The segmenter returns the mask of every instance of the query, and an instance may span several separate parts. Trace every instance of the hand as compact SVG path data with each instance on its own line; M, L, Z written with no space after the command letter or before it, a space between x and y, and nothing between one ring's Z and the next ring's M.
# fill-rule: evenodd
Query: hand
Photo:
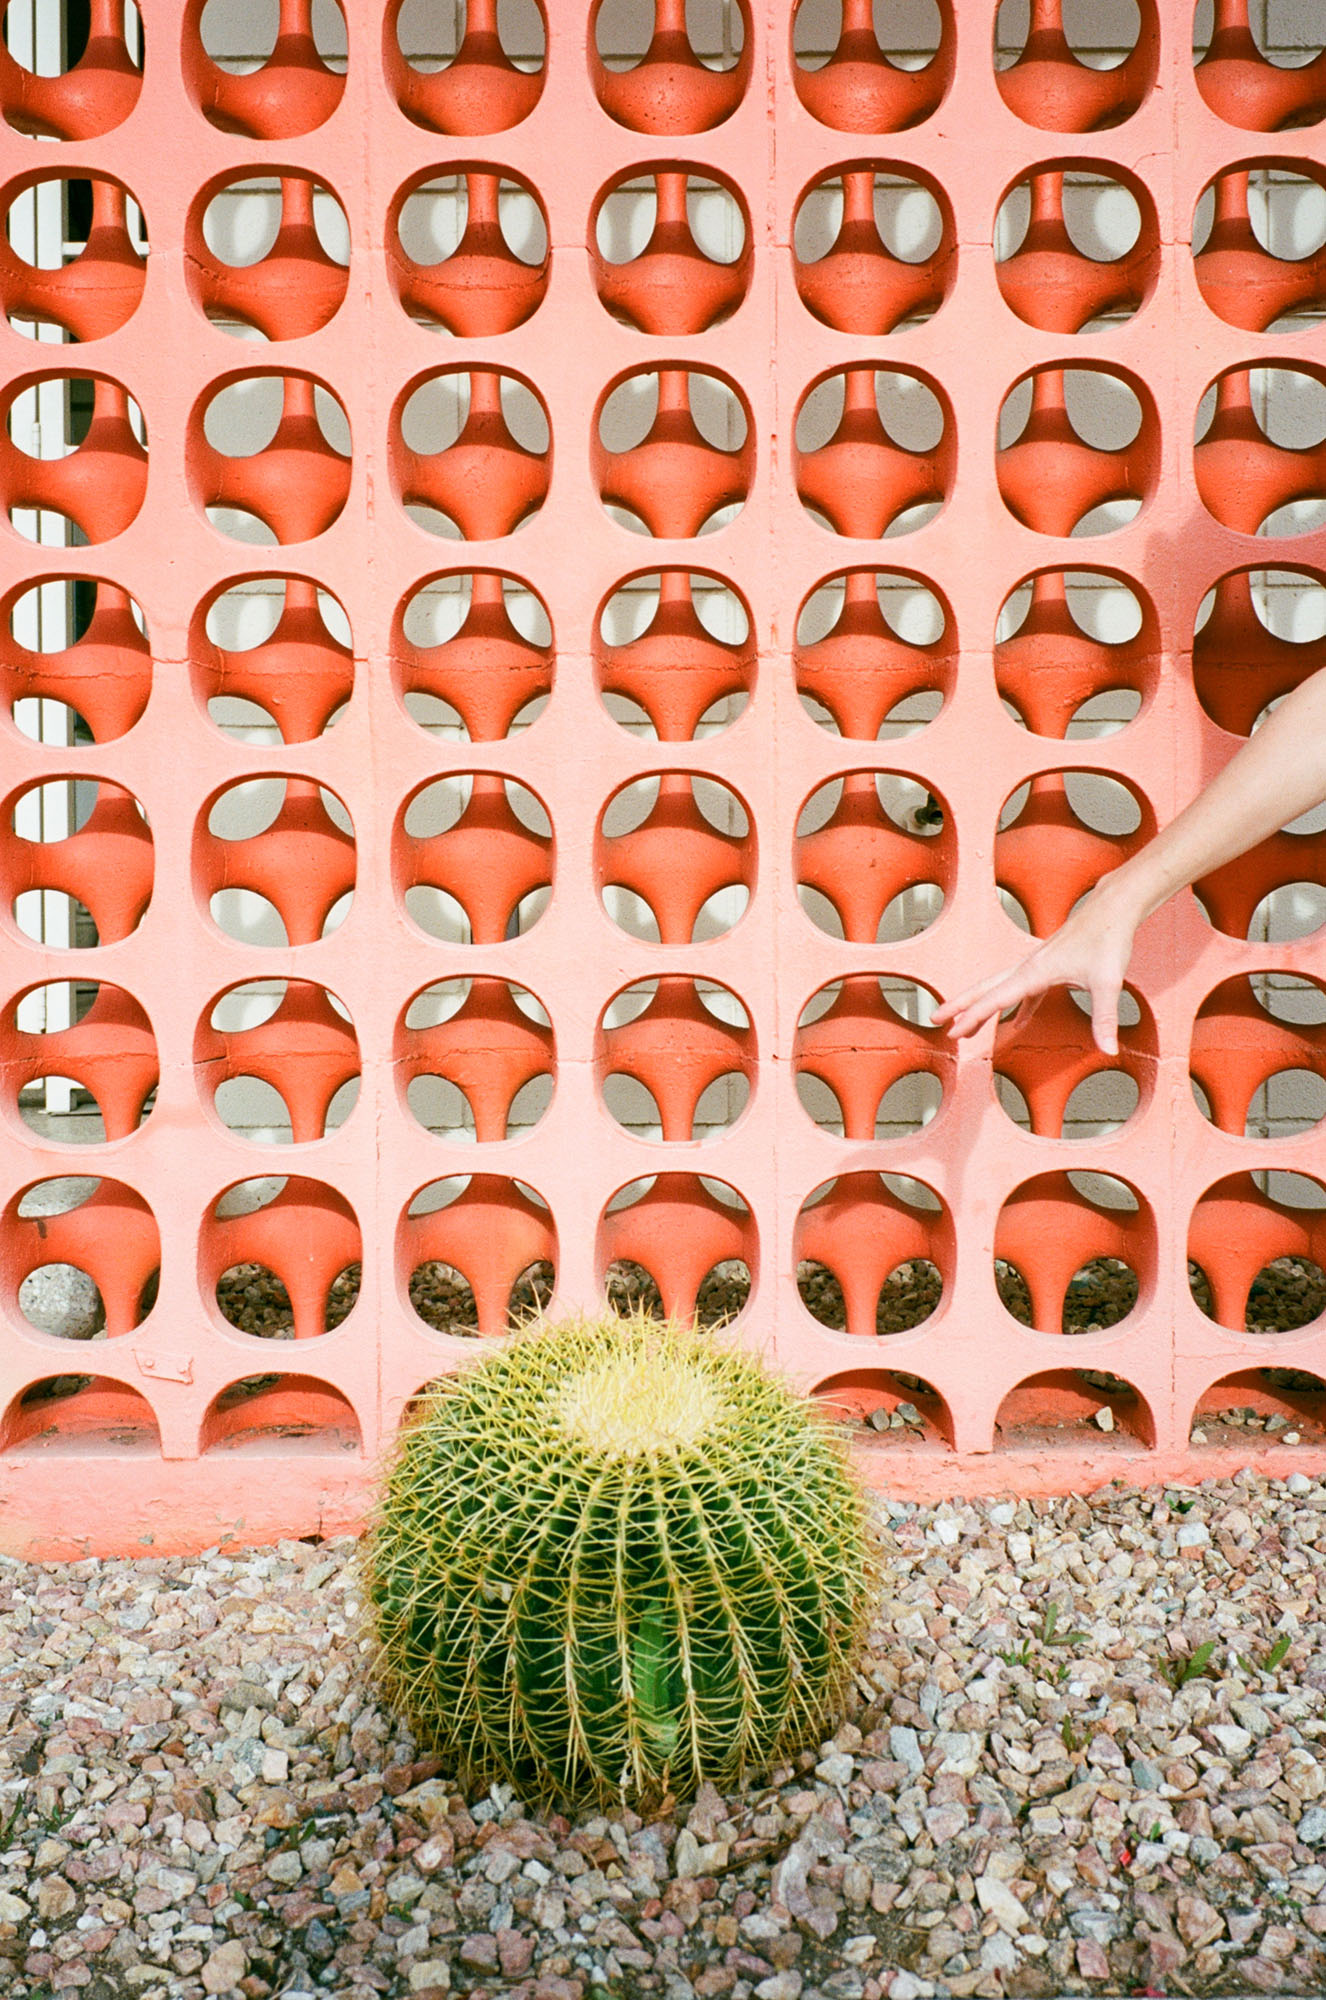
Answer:
M1107 887L1108 877L1078 907L1060 929L1011 968L979 982L935 1010L932 1020L959 1040L974 1034L989 1021L1016 1005L1027 1019L1032 1009L1026 1005L1057 985L1085 990L1090 996L1093 1037L1101 1052L1114 1055L1118 1046L1118 1007L1138 919Z

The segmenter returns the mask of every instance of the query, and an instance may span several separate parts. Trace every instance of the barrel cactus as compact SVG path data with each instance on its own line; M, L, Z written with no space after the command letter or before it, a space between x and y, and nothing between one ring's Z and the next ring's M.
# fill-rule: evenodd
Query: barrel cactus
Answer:
M436 1384L398 1442L362 1552L364 1594L383 1692L425 1745L448 1756L469 1781L510 1780L525 1798L656 1800L669 1791L685 1796L706 1778L724 1789L752 1779L823 1732L845 1695L865 1628L876 1564L866 1505L843 1444L822 1416L747 1355L685 1327L611 1316L531 1329L474 1366Z

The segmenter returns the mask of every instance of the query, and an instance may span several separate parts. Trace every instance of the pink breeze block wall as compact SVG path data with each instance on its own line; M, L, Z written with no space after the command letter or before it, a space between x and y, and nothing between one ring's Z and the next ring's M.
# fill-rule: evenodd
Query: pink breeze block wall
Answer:
M471 1279L484 1338L503 1330L512 1281L547 1258L561 1304L592 1305L613 1258L639 1261L682 1312L716 1261L743 1258L755 1282L738 1334L855 1416L913 1401L922 1431L859 1431L869 1476L904 1496L1201 1478L1241 1462L1235 1447L1189 1444L1195 1412L1247 1405L1292 1413L1303 1444L1256 1443L1265 1470L1323 1469L1323 1332L1242 1333L1248 1283L1276 1255L1325 1256L1326 1214L1268 1198L1253 1177L1269 1168L1326 1179L1318 1131L1270 1143L1242 1136L1249 1097L1276 1070L1323 1069L1320 1034L1268 1022L1246 985L1257 970L1323 977L1321 937L1246 943L1252 907L1282 882L1325 879L1320 837L1281 836L1247 860L1146 927L1119 1064L1141 1094L1120 1129L1084 1143L1059 1136L1070 1089L1097 1066L1082 1013L1063 997L997 1056L1031 1108L1024 1132L996 1104L989 1046L960 1053L882 1002L879 974L947 995L1018 950L996 881L1046 930L1121 847L1171 816L1321 650L1274 645L1254 619L1244 577L1274 564L1321 576L1326 536L1252 539L1275 506L1326 493L1323 455L1270 444L1250 412L1247 371L1272 362L1324 381L1318 329L1265 330L1321 288L1320 258L1290 268L1248 238L1245 170L1271 162L1322 175L1323 64L1277 72L1256 53L1241 0L1221 0L1213 53L1194 73L1188 0L1142 0L1138 48L1119 68L1085 69L1062 41L1057 0L1037 0L1023 59L996 75L988 12L942 4L941 51L915 75L885 63L854 0L834 60L799 70L785 7L742 4L744 52L721 74L689 57L681 5L658 0L656 44L633 73L603 68L581 7L549 7L544 74L511 71L480 0L455 67L426 76L400 58L389 9L348 0L345 79L316 55L306 0L282 0L281 37L265 70L232 77L202 51L200 9L146 0L142 78L123 45L120 0L96 0L89 51L65 79L37 78L0 56L0 200L51 174L92 177L99 192L88 250L61 273L0 257L6 311L65 324L77 354L0 329L6 397L63 374L94 379L91 428L70 456L38 460L0 440L3 506L67 514L87 546L41 549L0 523L3 793L0 1036L0 1547L27 1555L177 1549L355 1523L380 1449L419 1387L475 1350L429 1330L408 1303L411 1270L439 1258ZM237 271L210 256L199 216L216 187L263 172L282 177L281 232L266 262ZM1093 264L1064 243L1062 173L1100 168L1136 192L1142 232L1117 264ZM19 1311L26 1273L54 1261L88 1271L106 1301L105 1343L75 1350ZM13 637L7 614L35 579L96 578L97 616L77 646L39 655ZM449 171L466 175L470 225L449 263L412 264L394 230L408 191ZM891 257L869 227L875 173L914 178L939 202L939 247L918 265ZM284 619L266 647L227 654L205 638L206 608L237 579L289 578ZM216 1278L237 1261L269 1264L292 1294L293 1343L240 1334L217 1310ZM203 421L216 392L254 372L282 378L281 423L264 450L227 457ZM1068 1339L1058 1328L1068 1280L1095 1256L1120 1257L1141 1281L1137 1307L1117 1327ZM106 1143L74 1149L19 1119L18 1090L42 1074L73 1076L102 1106ZM1064 370L1107 370L1137 396L1136 441L1093 449L1064 411ZM1070 623L1059 580L1086 567L1128 582L1142 609L1138 638L1106 648ZM226 1125L212 1105L218 1078L248 1074L283 1091L297 1143L276 1157ZM601 256L592 222L614 184L655 173L659 221L637 267ZM685 226L688 173L734 192L748 233L735 265L704 259ZM15 831L14 805L37 785L91 777L101 786L86 825L46 844ZM402 613L422 582L459 571L477 578L468 624L448 646L417 646ZM468 371L470 417L449 450L412 446L401 413L420 384ZM100 944L60 950L19 930L12 903L33 888L74 894L94 915ZM921 1256L943 1276L939 1307L912 1331L877 1337L873 1304L890 1272ZM883 624L870 574L919 578L945 609L943 638L905 646ZM876 408L876 371L899 371L933 392L943 429L920 447L893 443ZM404 1094L425 1073L464 1087L479 1129L468 1151L421 1128ZM612 450L598 427L608 393L643 370L658 375L658 417L636 447ZM652 643L608 645L598 616L624 579L664 574ZM537 197L552 245L544 266L517 264L493 222L501 179ZM809 189L841 175L845 225L828 257L798 265L792 220ZM917 1070L938 1079L942 1108L909 1139L873 1138L882 1092ZM1134 836L1082 823L1063 781L1074 770L1117 778L1135 797ZM256 775L287 781L270 826L231 840L208 828L218 798ZM79 1024L36 1036L15 1011L33 987L70 978L101 985ZM746 646L706 639L685 580L699 571L728 583L751 615ZM210 899L239 886L278 908L289 944L263 948L219 928ZM95 741L64 749L20 733L11 702L41 694L79 709ZM259 977L291 982L268 1024L228 1034L210 1026L218 996ZM1082 700L1124 684L1142 700L1116 736L1076 744L1063 732ZM691 383L707 374L734 392L747 435L717 450L696 426ZM207 715L218 691L258 700L281 725L279 746L232 742ZM431 884L465 905L473 943L439 942L406 912L406 893ZM603 1079L624 1072L653 1090L665 1136L654 1143L609 1114ZM700 1090L734 1072L751 1086L743 1115L702 1145L690 1133ZM474 787L456 824L416 835L405 814L431 782L464 772ZM943 912L913 937L875 942L883 910L918 882L943 888ZM844 1288L848 1330L819 1325L797 1294L800 1259L828 1265ZM820 449L797 446L802 400L832 375L844 378L844 416ZM998 268L991 243L1000 199L1031 177L1032 235ZM942 807L918 830L883 811L875 773L916 780ZM798 616L818 585L852 576L836 632L798 646ZM311 232L312 188L334 193L350 223L348 277ZM548 610L550 645L520 639L493 577L520 579ZM414 996L457 976L477 982L455 1022L408 1027ZM439 745L403 707L407 687L450 701L471 739ZM525 384L547 415L546 452L512 437L501 383ZM551 1071L556 1090L540 1123L508 1140L505 1112L523 1081ZM906 740L876 740L901 696L940 690L939 716ZM661 780L643 825L604 832L608 802L642 775ZM101 1177L82 1206L38 1216L30 1190L71 1173ZM651 904L662 942L629 936L603 905L612 884ZM799 1068L833 1088L847 1137L819 1128L797 1100ZM1128 496L1137 517L1080 548L1068 532L1092 508ZM705 900L738 885L750 900L725 934L692 939ZM1026 1278L1037 1326L1018 1325L997 1298L995 1255ZM246 547L208 522L208 505L258 515L278 545ZM281 1171L279 1198L245 1215L215 1213L227 1189ZM1214 180L1224 238L1194 267L1191 217ZM996 450L1001 404L1029 376L1035 393L1021 439ZM362 1257L358 1303L323 1332L329 1282ZM600 690L629 695L653 718L657 741L614 722ZM737 995L748 1024L721 1023L696 998L697 978ZM1021 635L994 649L999 607L1035 579ZM450 1174L473 1176L451 1205L410 1215L418 1192ZM661 981L639 1022L603 1021L614 995ZM697 738L699 715L735 692L749 698L730 728ZM721 784L740 806L714 826L690 780ZM271 344L239 346L205 312L250 318ZM349 455L319 429L319 389L341 405ZM126 190L147 216L146 267L124 232ZM353 643L328 635L313 585L340 601ZM333 1092L358 1073L358 1104L321 1137ZM1189 1252L1207 1272L1220 1325L1189 1294ZM840 938L805 914L799 884L835 905ZM1216 643L1192 643L1197 609L1217 585ZM1194 412L1218 381L1218 416L1194 453ZM1112 1176L1114 1207L1091 1201L1069 1174ZM449 515L463 541L430 534L405 505ZM833 811L802 822L807 800L842 777ZM512 984L538 997L550 1027L512 1005ZM996 833L1005 801L1030 780L1022 816ZM880 537L910 508L931 506L915 532ZM524 734L509 724L541 692L548 707Z

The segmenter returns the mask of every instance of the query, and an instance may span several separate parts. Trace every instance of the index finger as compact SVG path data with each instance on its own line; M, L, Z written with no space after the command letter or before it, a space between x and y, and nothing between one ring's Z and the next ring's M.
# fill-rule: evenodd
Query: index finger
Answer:
M956 1039L963 1039L975 1033L990 1019L1043 990L1043 985L1023 965L979 983L934 1012L931 1019L939 1025L949 1024L950 1035Z

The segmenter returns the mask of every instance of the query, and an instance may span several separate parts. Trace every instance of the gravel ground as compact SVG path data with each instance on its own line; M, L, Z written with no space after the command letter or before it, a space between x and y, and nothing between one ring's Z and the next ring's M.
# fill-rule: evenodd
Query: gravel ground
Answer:
M884 1507L886 1578L876 1633L845 1726L761 1790L725 1800L711 1793L646 1825L626 1810L569 1819L528 1809L504 1791L469 1798L378 1704L365 1678L349 1542L282 1542L269 1551L213 1550L196 1559L0 1565L0 1990L8 1999L195 2000L201 1995L519 1994L526 2000L657 1994L664 2000L943 2000L943 1996L1317 1994L1326 1990L1326 1584L1320 1585L1326 1498L1301 1474L1280 1485L1248 1472L1195 1489L1142 1492L1113 1485L1086 1499Z

